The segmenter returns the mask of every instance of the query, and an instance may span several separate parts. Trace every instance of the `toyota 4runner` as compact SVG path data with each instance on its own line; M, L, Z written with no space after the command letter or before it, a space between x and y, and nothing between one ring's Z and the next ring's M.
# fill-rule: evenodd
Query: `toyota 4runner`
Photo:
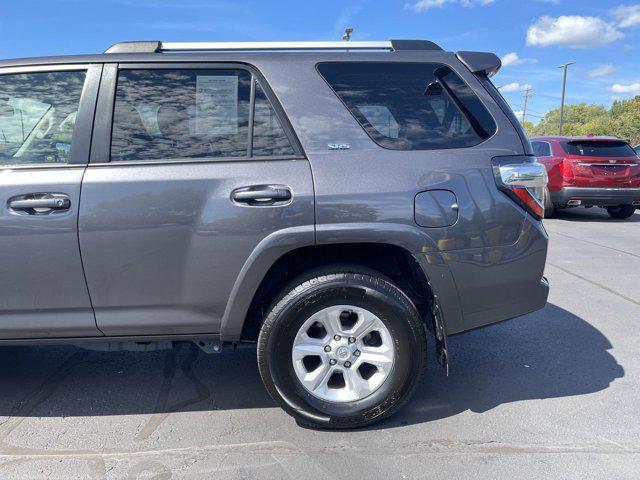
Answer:
M446 51L429 41L398 40L382 42L212 43L126 42L114 45L103 54L0 61L0 345L53 343L138 345L150 342L193 341L208 352L256 342L259 370L270 395L302 424L328 428L360 427L388 417L409 399L425 366L427 332L434 335L436 359L448 369L447 336L531 312L545 306L549 287L543 276L548 238L541 222L546 174L512 112L489 79L500 67L500 60L492 53Z

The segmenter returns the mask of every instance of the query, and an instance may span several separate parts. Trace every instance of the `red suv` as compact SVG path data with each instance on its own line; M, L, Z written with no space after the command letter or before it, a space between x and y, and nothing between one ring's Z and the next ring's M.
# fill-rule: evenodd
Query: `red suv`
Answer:
M530 140L539 162L545 165L548 173L548 189L545 199L545 217L550 216L556 208L583 206L588 208L595 206L605 208L611 217L622 219L632 217L636 207L640 205L640 159L632 147L626 142L617 138L588 136L589 137L537 137Z

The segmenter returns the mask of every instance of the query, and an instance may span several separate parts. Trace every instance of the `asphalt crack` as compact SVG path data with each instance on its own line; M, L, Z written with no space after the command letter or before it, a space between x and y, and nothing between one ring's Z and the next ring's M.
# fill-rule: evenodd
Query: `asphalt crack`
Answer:
M548 261L547 260L547 264L577 278L589 283L604 290L621 298L636 305L640 306L640 302L632 298L618 292L608 287L569 270L563 267L557 265Z
M624 250L613 247L596 242L582 238L577 237L563 233L555 231L550 231L555 235L559 235L567 238L596 246L628 255L635 257L640 259L640 255Z

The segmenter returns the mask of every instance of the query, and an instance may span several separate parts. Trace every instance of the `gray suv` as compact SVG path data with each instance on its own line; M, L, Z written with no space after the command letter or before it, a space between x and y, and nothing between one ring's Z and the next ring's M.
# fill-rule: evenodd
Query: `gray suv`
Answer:
M493 53L446 52L430 41L397 40L384 42L214 43L127 42L114 45L103 54L0 61L0 345L80 343L101 348L192 341L209 353L256 343L259 371L271 396L302 424L324 428L362 427L390 416L409 399L425 366L427 333L433 334L437 361L448 370L447 336L528 313L545 306L549 287L543 275L548 238L541 222L545 174L516 118L489 79L501 66Z

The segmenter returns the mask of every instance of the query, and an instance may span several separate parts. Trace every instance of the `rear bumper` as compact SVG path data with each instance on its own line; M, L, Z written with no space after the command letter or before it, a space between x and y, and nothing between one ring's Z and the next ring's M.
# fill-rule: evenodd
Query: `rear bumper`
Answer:
M543 277L547 251L548 237L542 224L527 216L518 241L512 245L485 247L415 255L416 259L430 280L433 293L438 297L447 334L450 335L523 315L544 307L549 293L549 282Z
M640 201L640 188L634 188L574 187L563 187L560 191L550 192L552 202L556 205L566 205L569 200L581 200L581 205L594 206L615 206L625 204L629 204Z

